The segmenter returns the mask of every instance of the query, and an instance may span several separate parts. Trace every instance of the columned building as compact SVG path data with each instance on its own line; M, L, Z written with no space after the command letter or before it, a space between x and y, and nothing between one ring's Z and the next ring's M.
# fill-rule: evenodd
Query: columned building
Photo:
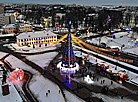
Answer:
M23 33L17 36L17 42L18 46L23 46L34 45L38 45L45 44L45 46L47 46L51 44L52 44L52 43L57 41L57 35L53 33L50 31L39 31L37 32L29 32Z

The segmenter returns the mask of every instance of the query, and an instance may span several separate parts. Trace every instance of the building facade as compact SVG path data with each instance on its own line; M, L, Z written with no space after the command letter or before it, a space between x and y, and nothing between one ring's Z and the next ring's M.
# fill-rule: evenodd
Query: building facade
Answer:
M15 16L14 15L10 13L6 13L4 18L5 20L5 24L15 24L16 23L15 20Z
M32 26L28 24L21 24L17 25L13 24L8 24L10 25L6 25L1 28L3 28L3 32L6 33L11 33L20 32L18 33L27 32L31 32L32 30Z
M0 29L0 34L3 34L3 29Z
M4 24L5 25L4 13L4 9L3 6L0 6L0 26L1 28Z
M52 43L57 41L57 35L53 33L50 31L40 31L36 32L31 32L23 33L17 36L17 45L20 46L36 45L40 45L45 44L45 46L47 46L51 44L52 44Z

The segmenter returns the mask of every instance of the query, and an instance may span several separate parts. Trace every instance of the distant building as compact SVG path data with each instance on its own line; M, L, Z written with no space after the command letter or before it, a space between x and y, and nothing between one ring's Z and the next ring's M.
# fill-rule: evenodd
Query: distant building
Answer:
M32 30L32 26L28 24L21 24L17 25L13 24L10 24L6 25L2 27L5 34L6 33L16 33L14 32L18 30L19 33L24 32L31 32Z
M25 31L30 32L32 31L32 25L26 24L19 24L19 32L27 32Z
M41 23L46 27L51 27L52 25L52 17L47 17L49 18L42 17L41 19Z
M53 33L50 31L40 31L36 32L31 32L23 33L18 36L17 37L17 42L18 46L22 46L35 45L45 44L46 46L51 44L52 42L56 42L57 40L57 35Z
M0 34L3 34L3 29L0 29Z
M8 24L10 25L6 25L1 28L3 28L3 32L7 34L8 33L14 33L15 29L15 24Z
M5 24L15 24L16 23L15 20L15 16L13 14L9 13L5 13L5 18L4 16L5 20Z
M4 14L4 10L3 6L0 6L0 26L1 28L4 24L5 26Z

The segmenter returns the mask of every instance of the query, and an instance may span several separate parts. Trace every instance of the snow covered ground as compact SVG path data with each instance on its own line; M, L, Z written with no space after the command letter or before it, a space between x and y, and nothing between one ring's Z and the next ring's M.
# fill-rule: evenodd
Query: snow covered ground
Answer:
M17 91L14 86L13 83L9 82L7 82L8 84L9 86L10 84L9 89L10 94L9 94L5 96L2 95L2 87L0 87L0 102L12 102L10 101L15 102L22 102L22 99Z
M135 45L135 39L134 38L137 38L138 38L138 35L134 33L133 35L133 32L127 33L129 32L118 32L120 33L115 33L113 34L117 37L115 39L108 37L104 36L100 38L93 38L90 40L88 40L86 41L94 44L98 44L99 46L99 41L101 43L105 43L106 45L110 47L115 46L122 47L120 46L125 45L122 50L126 52L135 53L133 54L138 54L138 47L136 46ZM98 40L101 39L101 41ZM131 37L135 37L133 38Z
M30 47L26 46L21 46L23 47L18 46L15 42L15 44L13 43L11 44L7 44L3 45L6 46L12 50L14 50L16 52L29 53L35 53L44 51L53 50L54 50L58 47L62 45L59 43L55 45L50 45L45 47L44 43L43 45L42 43L41 47L38 46L35 48L34 49L32 44Z
M101 99L105 102L137 102L135 101L134 101L130 99L124 97L122 100L121 97L112 97L99 93L94 93L92 92L93 95L92 96L94 97L103 98Z
M92 32L88 34L84 34L78 38L83 38L93 36L98 35L100 35L96 33L92 33Z
M6 54L7 56L7 53L1 52L0 53L0 59L4 57Z
M133 90L128 89L120 84L116 82L113 81L113 83L111 86L111 81L110 79L105 77L103 78L104 77L99 77L99 78L98 82L97 80L95 80L91 83L89 83L91 79L87 80L83 80L83 78L79 78L71 79L77 81L77 82L81 82L87 84L85 83L90 84L97 86L101 86L105 85L108 86L109 90L110 90L118 88L124 89L128 91L129 92L136 94L136 91L131 91ZM121 97L117 96L112 97L112 96L105 95L100 93L96 93L92 92L92 97L98 97L100 99L101 97L103 101L106 102L137 102L135 101L134 101L130 99L129 99L126 97L124 97L122 101ZM137 74L130 72L126 70L125 70L126 72L129 76L131 80L129 82L133 79L136 79L138 76ZM90 63L96 64L96 57L89 56L89 58L88 58ZM79 51L74 51L75 55L76 56L80 57L81 56L87 56L87 54L83 53L81 54L83 55L79 55L82 53ZM120 70L124 70L123 68L119 67L117 67L118 72ZM106 63L109 65L113 67L114 67L116 66L110 63ZM102 60L98 59L97 58L97 62L103 62ZM105 81L102 85L101 82L102 81L105 80ZM138 84L138 81L137 82Z
M41 102L64 102L64 98L63 98L62 94L60 94L58 93L60 89L59 88L56 84L52 83L50 80L46 79L41 75L40 74L40 73L35 70L34 69L23 62L21 61L17 58L11 55L9 57L4 60L7 61L11 64L11 65L13 68L17 68L18 67L24 70L30 71L33 75L34 73L34 75L29 85L29 86L31 90ZM51 92L48 96L47 98L46 96L46 92L49 90L51 90ZM56 100L58 101L55 101Z
M126 72L126 75L127 73L129 77L129 81L127 81L133 84L132 82L135 82L138 86L138 74L134 73L123 68L117 66L117 70L117 71L121 71L119 70L123 71L122 70ZM98 63L99 62L102 63L100 62L104 62L106 61L100 60L102 59L97 59L96 57L89 56L89 62L95 64L96 64L96 58ZM79 55L82 53L79 51L74 51L75 55L76 56L80 57L83 56L87 56L87 54L83 53L81 54L83 55ZM106 62L110 67L111 66L112 67L116 67L116 65L114 65L110 63ZM122 61L122 63L123 63L123 62Z
M6 81L7 83L3 85L9 85L9 92L10 94L3 96L2 91L2 82L1 84L2 80L0 77L0 102L11 102L12 99L12 102L22 102L22 99L16 89L14 85L12 84L14 83L12 83L7 80ZM2 73L4 72L0 72L0 76L1 78L3 74ZM1 68L0 66L0 70L3 70ZM1 62L0 62L1 64L3 63Z
M13 33L9 34L0 34L0 37L6 37L11 36L15 36L15 34Z
M50 53L46 53L37 55L30 55L26 56L27 59L33 62L43 68L48 66L50 62L58 53L56 52L48 52Z
M31 90L32 90L32 92L36 95L38 100L40 101L38 102L65 102L64 98L58 86L49 80L44 78L44 77L40 75L41 76L34 76L32 80L29 85ZM47 91L50 90L50 92ZM48 93L48 95L45 94Z
M26 70L32 73L33 74L34 74L33 78L32 78L30 83L29 86L29 87L34 94L40 102L65 102L65 101L62 94L61 95L61 90L59 94L59 92L60 88L55 84L49 80L44 78L38 71L34 70L34 69L23 62L21 61L17 58L11 55L9 56L4 60L9 62L13 68L17 68L18 67L24 70ZM26 56L35 62L38 62L35 59L43 60L40 62L46 63L41 65L39 63L39 65L43 67L48 65L50 61L47 61L47 57L48 59L52 59L57 53L53 52L52 51L48 57L46 54L38 55L42 57L43 58L38 57L37 55L32 57L30 56ZM65 92L65 95L67 102L85 102L81 100L81 99L67 91L63 91ZM50 92L49 94L48 92L49 89L50 91ZM46 94L47 92L48 94L47 97ZM20 83L19 85L21 85Z

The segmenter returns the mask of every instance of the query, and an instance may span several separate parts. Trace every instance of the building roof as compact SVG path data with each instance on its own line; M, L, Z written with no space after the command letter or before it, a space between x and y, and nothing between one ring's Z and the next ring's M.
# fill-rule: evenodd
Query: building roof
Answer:
M10 24L2 26L2 28L14 28L15 26L15 24Z
M18 38L16 39L24 39L33 38L42 37L51 36L55 36L57 35L50 31L38 31L36 32L30 32L22 33L16 37Z
M13 28L17 26L14 24L7 24L9 25L5 25L1 28ZM27 27L32 25L21 23L23 24L19 24L20 27Z
M14 14L12 13L6 13L3 15L8 16L14 16Z
M3 29L0 29L0 31L3 31Z

